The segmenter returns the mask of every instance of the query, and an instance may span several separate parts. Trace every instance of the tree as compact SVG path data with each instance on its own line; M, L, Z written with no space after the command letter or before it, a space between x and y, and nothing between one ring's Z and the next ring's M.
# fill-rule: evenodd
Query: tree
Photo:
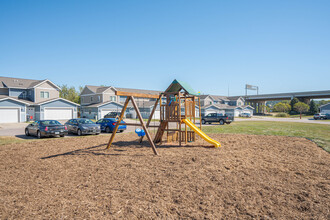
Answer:
M299 99L295 97L295 98L292 99L290 103L291 107L291 111L294 111L294 105L297 103L299 103Z
M274 111L277 112L289 112L291 108L292 107L288 104L286 103L280 102L276 104L275 104L273 108Z
M61 89L60 93L60 97L68 100L79 104L80 102L80 95L79 97L80 93L77 91L76 91L75 87L71 86L72 87L68 87L67 85L63 85L59 86ZM80 87L79 89L81 89Z
M294 110L300 113L300 118L301 120L302 112L307 112L309 110L309 106L306 104L302 102L299 102L294 105Z
M309 113L313 115L317 113L318 111L318 107L314 100L311 100L309 107Z

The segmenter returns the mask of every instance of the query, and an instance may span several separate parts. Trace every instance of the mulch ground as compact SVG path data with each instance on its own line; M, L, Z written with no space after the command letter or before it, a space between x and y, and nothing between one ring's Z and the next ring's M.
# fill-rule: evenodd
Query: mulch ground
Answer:
M200 140L193 144L184 147L172 146L164 146L157 148L161 156L154 156L146 141L142 147L136 142L137 135L129 133L116 135L115 144L111 150L104 150L110 135L92 136L77 138L54 138L9 145L0 147L0 219L116 219L120 218L133 219L176 219L180 218L205 219L233 218L244 219L330 219L330 154L319 148L312 142L302 138L246 135L210 135L222 143L222 148L215 149L201 146L207 143Z

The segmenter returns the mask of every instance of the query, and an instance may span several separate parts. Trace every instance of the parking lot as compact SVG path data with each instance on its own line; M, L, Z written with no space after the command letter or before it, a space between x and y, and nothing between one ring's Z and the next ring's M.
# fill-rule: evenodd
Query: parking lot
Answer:
M301 118L303 119L295 118L279 118L260 116L255 116L251 118L235 118L235 121L264 121L285 122L310 123L325 124L330 124L330 120L315 120L312 118ZM25 136L24 130L28 123L7 123L3 124L0 124L0 136L12 136L25 139L32 139L36 137L31 137ZM127 130L124 132L134 132L136 128L140 127L138 125L136 126L127 126ZM124 119L128 123L139 123L138 121L129 119ZM202 126L219 126L218 122L212 124L206 124ZM159 123L157 122L151 122L152 125L156 125ZM77 135L71 134L65 137L71 137ZM196 123L199 127L199 123L197 119ZM63 124L67 121L59 121ZM104 134L106 133L100 133L102 134L100 135ZM153 127L152 130L154 130Z

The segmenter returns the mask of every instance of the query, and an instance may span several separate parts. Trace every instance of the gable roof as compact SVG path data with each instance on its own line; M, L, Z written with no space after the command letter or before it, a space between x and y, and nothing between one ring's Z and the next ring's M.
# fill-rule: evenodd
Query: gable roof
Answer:
M15 97L11 97L4 95L0 95L0 101L9 99L10 100L16 101L27 105L33 105L34 103L30 101L16 98Z
M30 87L32 87L40 83L45 80L39 80L25 79L9 77L0 77L0 88L19 88L26 89Z
M86 87L91 91L95 93L102 93L108 89L112 87L110 86L97 86L87 85L84 87Z
M32 103L35 105L40 105L48 103L53 101L60 100L73 104L78 106L80 105L76 103L63 98L55 98L51 99L37 103Z
M166 90L165 92L178 92L182 90L182 89L187 93L191 95L198 96L199 96L192 88L190 85L182 81L177 80L175 79Z
M39 85L44 82L48 82L52 84L60 90L61 90L58 86L49 80L48 79L42 80L37 80L27 79L8 77L0 77L0 88L19 88L24 89L33 88Z
M227 96L228 100L232 101L235 101L239 99L245 99L243 97L239 96L234 96L230 97L228 97Z
M106 102L98 103L87 105L81 106L85 108L86 107L98 107L108 104L113 103L120 106L123 106L123 104L116 102L112 101L108 101Z

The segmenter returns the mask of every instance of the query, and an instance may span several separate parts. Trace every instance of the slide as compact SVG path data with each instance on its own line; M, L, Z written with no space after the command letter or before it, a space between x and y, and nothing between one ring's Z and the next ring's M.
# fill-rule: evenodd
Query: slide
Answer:
M217 147L221 147L221 144L219 142L212 139L208 136L202 131L193 123L188 119L183 119L182 122L184 122L186 124L196 133L206 141L211 144L213 144L217 149Z

